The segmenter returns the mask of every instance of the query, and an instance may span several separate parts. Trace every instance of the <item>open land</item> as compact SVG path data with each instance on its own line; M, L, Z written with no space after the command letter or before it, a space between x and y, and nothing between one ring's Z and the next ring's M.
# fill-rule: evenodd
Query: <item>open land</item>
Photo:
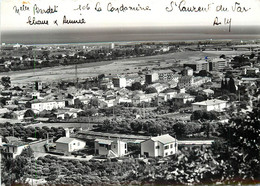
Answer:
M114 75L119 74L136 73L147 66L150 68L158 67L160 62L160 68L168 67L172 65L178 60L185 61L190 61L202 58L202 60L205 56L214 57L218 56L222 54L231 55L235 55L245 53L245 51L182 51L184 52L179 52L161 55L152 56L144 57L140 57L118 60L97 62L91 63L80 64L77 68L78 78L81 79L86 78L92 76L96 76L100 74L109 74ZM40 80L44 82L48 82L66 80L72 79L76 78L75 73L75 65L71 65L67 66L60 66L48 68L29 70L17 71L13 71L1 73L2 76L10 76L13 84L24 84L35 81Z

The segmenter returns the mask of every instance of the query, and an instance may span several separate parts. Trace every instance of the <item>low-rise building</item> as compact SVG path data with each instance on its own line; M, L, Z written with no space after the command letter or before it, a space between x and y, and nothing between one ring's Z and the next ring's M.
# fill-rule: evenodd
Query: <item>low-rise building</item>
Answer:
M200 102L192 103L193 112L197 110L206 111L212 111L221 112L225 111L225 110L227 107L227 101L216 99L211 99L213 100L208 100Z
M124 156L127 152L127 143L123 141L118 139L114 140L108 139L96 139L95 142L95 154L98 155L103 155L109 157L117 157Z
M75 138L66 137L63 137L59 138L56 142L56 150L60 152L67 153L68 153L79 150L84 149L86 145L86 142Z
M178 142L176 138L174 138L168 134L164 134L166 135L156 136L158 137L153 137L141 143L141 155L147 157L165 157L177 153L178 149Z
M11 137L6 137L7 144L6 142L4 145L6 149L4 153L9 157L14 158L22 153L23 150L28 147L28 143L21 141L17 138L10 136Z
M65 101L63 100L33 100L31 103L31 109L36 113L38 113L44 110L50 110L54 109L63 108L65 107Z
M195 100L195 97L189 94L185 93L179 93L172 97L173 102L178 103L186 104L187 102L191 102Z

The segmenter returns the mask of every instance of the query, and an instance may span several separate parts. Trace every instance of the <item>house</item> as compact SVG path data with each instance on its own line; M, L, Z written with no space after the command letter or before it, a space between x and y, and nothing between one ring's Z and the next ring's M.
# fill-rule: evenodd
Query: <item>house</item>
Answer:
M227 101L225 101L217 99L211 99L213 100L208 100L200 102L192 103L193 112L197 110L206 111L212 111L223 112L227 107Z
M165 157L171 155L176 154L178 150L178 140L175 138L174 138L168 134L164 134L166 135L156 136L158 137L152 137L149 139L145 141L141 142L141 155L147 157Z
M192 82L191 86L196 87L198 87L208 82L211 82L211 78L209 77L194 77L193 80L193 84Z
M127 143L123 141L118 139L114 140L108 139L96 139L95 142L95 154L100 155L104 155L108 157L117 157L124 156L127 152Z
M62 152L67 153L79 150L84 149L86 145L86 142L75 138L66 137L63 137L59 138L56 142L56 150Z
M5 116L3 115L10 112L10 110L6 108L0 108L0 117Z
M168 88L169 88L168 84L164 83L155 83L150 85L147 87L151 87L155 88L158 93L159 93L167 89Z
M9 157L14 158L22 153L23 150L28 147L28 143L21 141L17 138L10 136L11 137L6 137L5 139L7 143L3 145L7 148L6 149L4 153Z
M149 100L149 98L144 94L136 94L132 99L132 101L133 105L137 106L139 104L145 102L149 103L151 100Z
M36 113L38 113L44 110L50 110L54 109L63 108L65 107L65 101L63 100L33 100L31 103L31 109Z
M180 93L172 97L173 102L178 103L186 104L187 102L191 102L195 100L195 97L186 93Z
M210 96L214 95L214 91L210 89L206 89L202 90L201 94L208 96Z
M115 105L122 103L132 103L132 100L127 97L117 97L114 102L114 106Z
M166 93L160 93L159 95L158 93L157 100L157 105L159 106L163 104L163 103L167 101L167 97Z
M254 75L258 73L259 72L259 68L253 67L244 67L242 70L242 75Z
M26 111L27 110L22 110L18 111L14 111L13 114L13 118L19 120L23 120L24 119L24 115Z

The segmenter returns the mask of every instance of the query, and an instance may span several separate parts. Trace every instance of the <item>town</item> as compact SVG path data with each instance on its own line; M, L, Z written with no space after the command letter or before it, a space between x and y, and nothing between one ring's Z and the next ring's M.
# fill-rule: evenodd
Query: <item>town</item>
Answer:
M260 127L259 119L260 81L260 44L255 41L206 41L135 43L117 43L44 45L2 44L0 54L0 109L1 183L6 185L19 184L44 185L48 184L67 185L133 184L137 185L146 184L232 184L259 183L260 179Z

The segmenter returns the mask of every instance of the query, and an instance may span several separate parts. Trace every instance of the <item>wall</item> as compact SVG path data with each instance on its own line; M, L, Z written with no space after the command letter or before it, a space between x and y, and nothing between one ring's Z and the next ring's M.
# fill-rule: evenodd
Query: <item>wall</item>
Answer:
M56 150L58 151L65 152L69 152L69 149L68 144L60 143L56 143Z
M152 140L148 140L146 141L141 143L141 155L144 155L145 152L148 152L149 153L149 157L155 157L155 145L153 141Z

